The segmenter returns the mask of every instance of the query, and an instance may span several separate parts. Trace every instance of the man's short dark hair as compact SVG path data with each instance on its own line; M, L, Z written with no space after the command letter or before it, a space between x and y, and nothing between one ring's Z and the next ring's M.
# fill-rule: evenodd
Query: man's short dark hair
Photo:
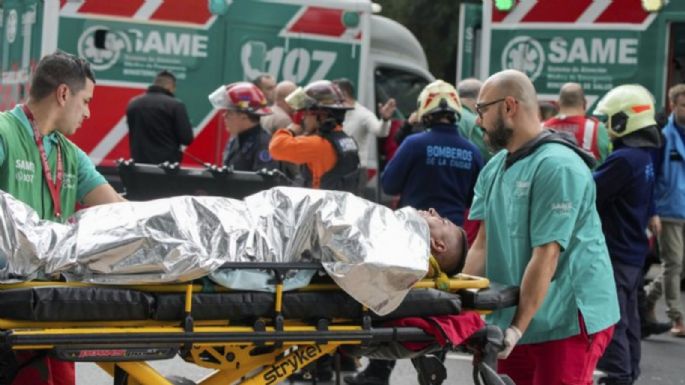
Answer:
M44 56L39 62L34 71L32 77L29 94L32 99L38 101L43 99L53 92L62 84L66 84L71 92L75 94L85 88L86 79L90 79L95 84L95 78L88 62L82 58L60 51L58 51L52 54Z
M161 70L156 76L154 82L155 85L161 85L165 84L170 83L174 85L176 84L176 77L170 71L166 70Z
M352 82L348 79L346 78L341 78L333 81L333 83L337 85L341 90L344 94L350 97L354 97L355 93L354 92L354 86Z
M266 74L261 74L256 77L252 82L253 84L261 89L262 84L265 78L273 78L273 76L269 74L265 73Z

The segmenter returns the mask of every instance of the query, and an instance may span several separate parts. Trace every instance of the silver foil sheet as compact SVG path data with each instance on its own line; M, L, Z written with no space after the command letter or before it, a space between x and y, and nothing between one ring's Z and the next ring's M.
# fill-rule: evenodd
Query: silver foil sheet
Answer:
M103 284L146 284L184 281L209 275L219 283L226 282L226 271L216 269L226 262L295 262L320 260L325 270L343 290L378 314L385 315L396 308L414 283L428 272L429 233L427 223L412 209L392 210L348 193L285 187L278 187L249 196L242 201L227 198L186 196L143 202L124 202L88 208L77 213L65 224L42 221L32 209L4 193L0 193L0 206L3 210L0 239L0 258L7 262L0 272L0 281L27 280L60 274L72 280ZM235 289L253 289L235 278L230 286Z

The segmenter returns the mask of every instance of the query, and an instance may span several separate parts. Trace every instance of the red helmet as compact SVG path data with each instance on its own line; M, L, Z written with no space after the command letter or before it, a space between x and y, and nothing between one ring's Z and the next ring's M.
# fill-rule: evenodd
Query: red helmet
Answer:
M266 115L271 114L271 110L267 105L267 99L259 88L254 84L247 82L238 82L227 85L222 85L209 95L209 101L215 108L222 109L227 109L236 111L245 112L256 115Z

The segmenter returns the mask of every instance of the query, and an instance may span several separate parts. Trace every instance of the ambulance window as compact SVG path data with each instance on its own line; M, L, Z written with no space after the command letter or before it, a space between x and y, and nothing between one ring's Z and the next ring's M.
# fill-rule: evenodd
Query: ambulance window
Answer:
M671 71L671 78L669 82L669 86L685 82L685 23L673 23L671 29L672 42L671 46L672 52L672 61L671 66L673 67Z
M413 73L400 69L384 67L380 67L375 70L376 100L379 103L383 103L390 98L394 98L397 102L397 109L395 114L395 118L400 119L407 119L411 113L416 110L416 103L418 96L421 91L429 82L429 80L418 74Z

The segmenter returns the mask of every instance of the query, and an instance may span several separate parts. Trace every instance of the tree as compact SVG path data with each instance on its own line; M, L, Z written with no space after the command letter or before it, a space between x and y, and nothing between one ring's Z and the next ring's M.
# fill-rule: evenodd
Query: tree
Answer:
M429 64L429 68L433 75L453 84L456 79L456 58L458 45L459 17L459 10L462 0L376 0L382 7L381 15L395 20L409 29L417 38L423 47Z

